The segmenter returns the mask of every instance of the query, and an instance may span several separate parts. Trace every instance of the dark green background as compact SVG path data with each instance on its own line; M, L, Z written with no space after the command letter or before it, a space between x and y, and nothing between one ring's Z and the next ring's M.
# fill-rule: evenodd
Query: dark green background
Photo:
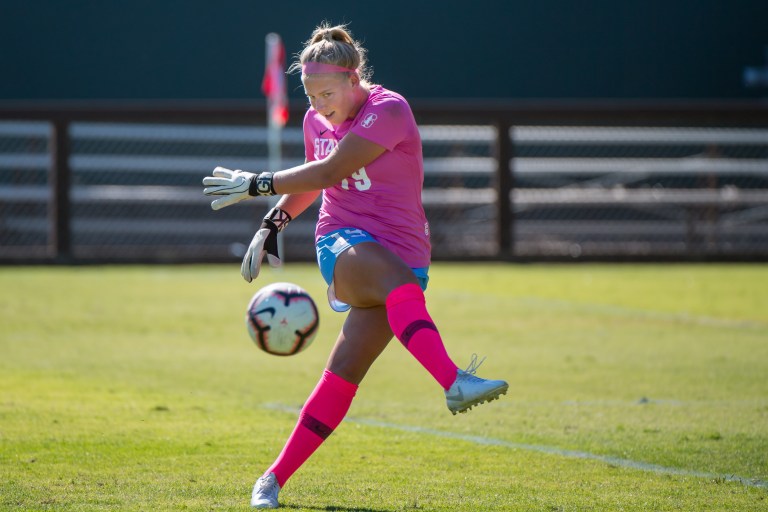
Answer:
M768 96L768 90L745 88L742 77L745 66L766 66L764 46L768 44L768 0L730 0L460 1L391 0L387 2L211 0L170 1L166 0L97 1L77 0L0 1L0 99L127 98L152 99L259 98L264 64L264 35L272 30L282 34L289 54L296 53L319 21L345 22L368 46L375 80L412 98L742 98ZM302 96L298 76L289 77L290 96Z

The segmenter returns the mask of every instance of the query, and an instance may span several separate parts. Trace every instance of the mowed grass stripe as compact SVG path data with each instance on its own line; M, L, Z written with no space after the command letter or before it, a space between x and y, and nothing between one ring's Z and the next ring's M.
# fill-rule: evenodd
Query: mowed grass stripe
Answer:
M485 446L494 446L540 453L570 458L599 461L610 465L652 473L737 482L750 487L763 488L768 489L768 482L760 479L726 474L720 475L691 469L668 467L655 464L573 450L564 449L553 446L547 446L513 442L500 439L443 431L421 426L396 424L368 418L354 417L346 417L344 422L369 426L373 427L419 434L459 441ZM292 413L298 415L301 409L283 404L275 403L262 406L266 409Z

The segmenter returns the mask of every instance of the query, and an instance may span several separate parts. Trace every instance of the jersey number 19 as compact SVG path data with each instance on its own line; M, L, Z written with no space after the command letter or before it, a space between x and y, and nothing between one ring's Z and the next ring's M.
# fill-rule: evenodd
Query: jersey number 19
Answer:
M371 181L366 172L364 167L351 174L350 178L344 178L341 183L341 185L344 190L350 190L349 186L349 179L353 180L353 184L355 188L359 191L363 191L368 190L371 186Z

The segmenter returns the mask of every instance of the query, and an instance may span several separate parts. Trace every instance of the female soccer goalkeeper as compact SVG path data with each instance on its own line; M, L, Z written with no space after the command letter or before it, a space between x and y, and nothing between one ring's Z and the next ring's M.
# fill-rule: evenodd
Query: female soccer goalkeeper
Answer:
M264 255L272 265L280 265L276 235L323 193L316 230L316 250L320 270L328 285L328 298L333 310L349 312L320 380L303 407L298 422L278 458L255 484L250 505L259 508L277 508L279 490L342 421L367 371L394 335L444 389L449 410L455 414L505 394L509 385L501 380L487 380L475 377L476 364L463 371L452 361L424 304L430 258L429 226L422 206L423 162L420 135L410 107L402 96L368 81L364 48L350 36L345 27L323 25L316 29L290 71L299 71L310 105L303 122L306 162L302 165L274 173L253 173L219 167L203 180L206 195L220 196L211 202L214 211L256 195L282 195L275 208L269 211L247 250L240 270L248 283L257 277Z

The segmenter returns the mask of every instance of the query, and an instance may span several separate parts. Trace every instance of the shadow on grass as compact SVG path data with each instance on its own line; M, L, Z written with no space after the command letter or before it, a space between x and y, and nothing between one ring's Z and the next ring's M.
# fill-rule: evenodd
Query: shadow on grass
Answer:
M390 512L386 509L359 508L355 507L354 508L341 506L334 506L330 505L322 507L317 507L293 505L288 504L286 505L281 505L281 508L290 509L298 509L331 512Z

